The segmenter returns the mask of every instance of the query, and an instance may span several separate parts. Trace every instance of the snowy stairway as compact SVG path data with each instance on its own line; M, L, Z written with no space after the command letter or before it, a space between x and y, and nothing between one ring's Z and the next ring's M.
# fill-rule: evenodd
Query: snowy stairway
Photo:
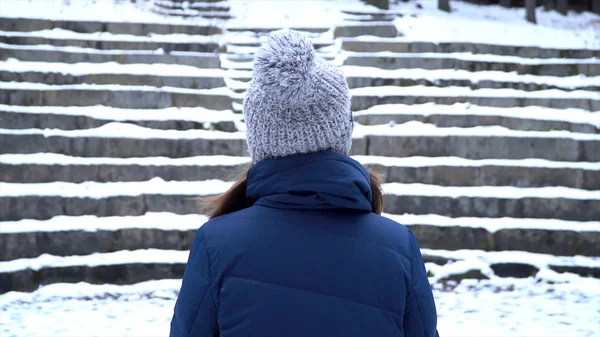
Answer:
M169 16L194 17L210 19L220 19L225 20L231 18L229 11L230 7L223 1L178 1L158 0L154 2L152 10L156 13Z
M230 186L231 177L249 163L244 138L239 105L251 76L251 60L258 44L273 28L236 26L231 20L225 28L206 28L196 33L192 25L146 25L131 23L86 23L80 28L73 22L2 20L0 55L0 293L13 289L31 291L41 285L58 282L131 283L163 278L181 278L194 231L207 219L198 215L199 197L218 193ZM386 174L387 216L409 226L419 238L430 273L456 269L455 278L528 277L547 269L600 278L600 156L600 102L597 52L462 43L438 44L415 42L389 37L392 25L377 14L347 14L361 20L374 17L364 28L356 19L334 28L301 28L321 48L318 52L343 68L353 93L356 122L353 154L361 163ZM220 53L197 52L215 42ZM182 2L171 2L172 10L184 6Z

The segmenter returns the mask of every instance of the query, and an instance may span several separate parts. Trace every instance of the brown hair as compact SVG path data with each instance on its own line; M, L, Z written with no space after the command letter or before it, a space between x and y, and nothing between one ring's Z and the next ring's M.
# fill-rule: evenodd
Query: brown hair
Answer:
M254 204L250 199L246 197L246 189L247 185L246 178L251 166L246 168L245 172L241 175L230 189L222 194L202 199L202 213L208 215L211 219L250 207ZM380 214L383 212L384 204L384 196L381 184L383 177L380 173L369 172L370 178L370 183L372 191L372 200L371 205L373 213Z

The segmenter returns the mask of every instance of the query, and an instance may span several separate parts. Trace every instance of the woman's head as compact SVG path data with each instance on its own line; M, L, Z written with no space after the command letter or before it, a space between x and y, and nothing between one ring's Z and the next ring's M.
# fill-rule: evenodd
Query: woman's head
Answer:
M264 159L283 157L296 154L331 151L347 155L351 148L353 123L350 105L350 96L347 82L340 71L316 56L311 41L299 33L289 30L283 30L272 33L267 41L257 52L254 59L253 79L244 99L243 108L247 131L248 150L254 163Z

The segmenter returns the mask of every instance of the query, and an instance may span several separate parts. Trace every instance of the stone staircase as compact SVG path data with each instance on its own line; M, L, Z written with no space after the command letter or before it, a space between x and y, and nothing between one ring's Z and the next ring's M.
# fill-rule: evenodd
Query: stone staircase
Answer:
M248 165L240 103L251 76L252 55L271 29L243 27L218 22L214 25L61 21L30 19L0 19L0 294L12 290L29 291L54 282L76 282L128 284L154 279L182 277L193 235L206 218L198 214L198 197L225 192L234 174ZM530 277L548 269L600 278L600 50L566 50L460 42L439 44L404 40L387 19L402 13L350 11L346 22L335 27L295 27L311 37L319 54L342 68L348 77L356 123L352 155L369 168L386 173L386 215L410 227L419 239L428 268L435 280L500 277ZM156 1L156 7L169 11L227 12L219 2Z

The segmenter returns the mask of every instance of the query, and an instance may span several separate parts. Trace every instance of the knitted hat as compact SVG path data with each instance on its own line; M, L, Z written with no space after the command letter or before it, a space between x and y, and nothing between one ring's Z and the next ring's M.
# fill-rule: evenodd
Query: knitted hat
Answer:
M254 162L270 158L283 157L291 155L324 151L333 151L347 156L351 147L353 127L349 89L345 79L340 71L316 56L311 41L297 32L282 29L271 34L268 40L257 52L254 59L253 79L243 102L243 111L247 129L247 140L248 150Z

